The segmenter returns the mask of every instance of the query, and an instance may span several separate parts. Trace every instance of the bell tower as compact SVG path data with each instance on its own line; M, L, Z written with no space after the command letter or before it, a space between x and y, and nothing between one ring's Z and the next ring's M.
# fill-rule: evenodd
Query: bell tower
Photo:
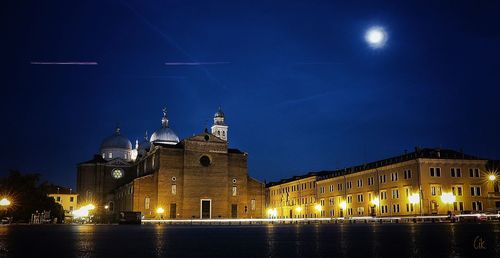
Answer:
M224 119L225 119L224 114L220 106L218 110L215 114L214 117L214 123L211 128L211 133L216 136L223 140L228 141L228 126L225 124Z

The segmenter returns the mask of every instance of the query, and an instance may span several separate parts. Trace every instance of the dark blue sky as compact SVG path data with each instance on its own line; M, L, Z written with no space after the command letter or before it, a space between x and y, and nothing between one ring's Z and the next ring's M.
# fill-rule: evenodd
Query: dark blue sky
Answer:
M270 181L310 171L343 167L397 155L416 146L462 148L468 153L489 158L500 158L500 102L500 7L493 1L468 1L462 2L412 1L338 1L182 1L9 1L3 4L1 18L2 46L1 157L0 170L3 175L11 168L44 174L44 180L75 187L76 163L90 159L97 152L102 139L113 133L115 125L119 123L124 134L133 141L160 127L161 108L167 105L171 127L183 139L210 126L218 106L222 105L229 127L230 146L249 152L249 173L258 179ZM365 30L374 25L384 27L390 38L382 49L371 49L364 40ZM99 65L32 65L32 61L90 61ZM166 66L165 62L226 62L218 65Z

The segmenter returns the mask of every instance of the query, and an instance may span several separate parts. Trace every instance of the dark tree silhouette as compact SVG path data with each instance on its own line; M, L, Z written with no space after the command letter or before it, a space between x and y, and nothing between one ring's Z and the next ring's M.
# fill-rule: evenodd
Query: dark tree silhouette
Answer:
M56 202L53 198L47 196L47 188L48 184L45 182L39 185L40 178L40 174L21 174L19 171L11 170L8 176L0 179L0 197L6 196L11 200L12 204L8 209L7 212L9 216L13 216L14 222L29 222L32 213L45 211L51 211L51 218L58 218L58 221L62 221L64 217L64 212L62 206Z

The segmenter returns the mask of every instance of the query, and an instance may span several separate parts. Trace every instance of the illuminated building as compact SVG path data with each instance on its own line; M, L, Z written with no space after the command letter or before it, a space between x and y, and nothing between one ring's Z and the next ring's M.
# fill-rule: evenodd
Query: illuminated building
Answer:
M165 109L161 122L161 127L154 131L150 139L145 138L141 143L137 142L134 150L130 141L117 129L115 134L105 139L98 154L92 160L78 164L77 185L81 203L93 203L97 205L96 212L116 214L121 211L140 211L145 218L185 219L200 218L262 218L264 203L264 184L248 176L247 165L247 153L228 147L228 127L225 123L225 116L220 107L214 116L214 124L210 130L182 140L171 130Z
M78 194L72 191L71 189L62 187L54 186L50 186L48 190L48 196L54 198L54 200L62 206L64 210L65 216L66 217L71 217L71 212L76 209L77 209L78 198Z
M383 217L439 214L444 216L450 212L457 214L469 212L496 212L500 207L500 195L498 177L495 172L498 167L498 162L482 159L451 150L443 149L421 149L417 148L414 152L387 159L358 166L332 171L325 171L317 173L312 173L268 184L266 190L267 206L271 209L276 209L278 218L315 217L348 217L371 216ZM303 207L302 215L297 212L297 207Z

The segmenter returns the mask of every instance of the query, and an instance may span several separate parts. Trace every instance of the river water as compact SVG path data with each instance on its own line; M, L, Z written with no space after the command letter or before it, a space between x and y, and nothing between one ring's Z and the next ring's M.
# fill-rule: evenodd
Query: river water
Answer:
M17 225L0 226L0 256L5 257L500 257L500 223L465 224L455 223L423 224L351 224L347 224L255 225L127 225Z

